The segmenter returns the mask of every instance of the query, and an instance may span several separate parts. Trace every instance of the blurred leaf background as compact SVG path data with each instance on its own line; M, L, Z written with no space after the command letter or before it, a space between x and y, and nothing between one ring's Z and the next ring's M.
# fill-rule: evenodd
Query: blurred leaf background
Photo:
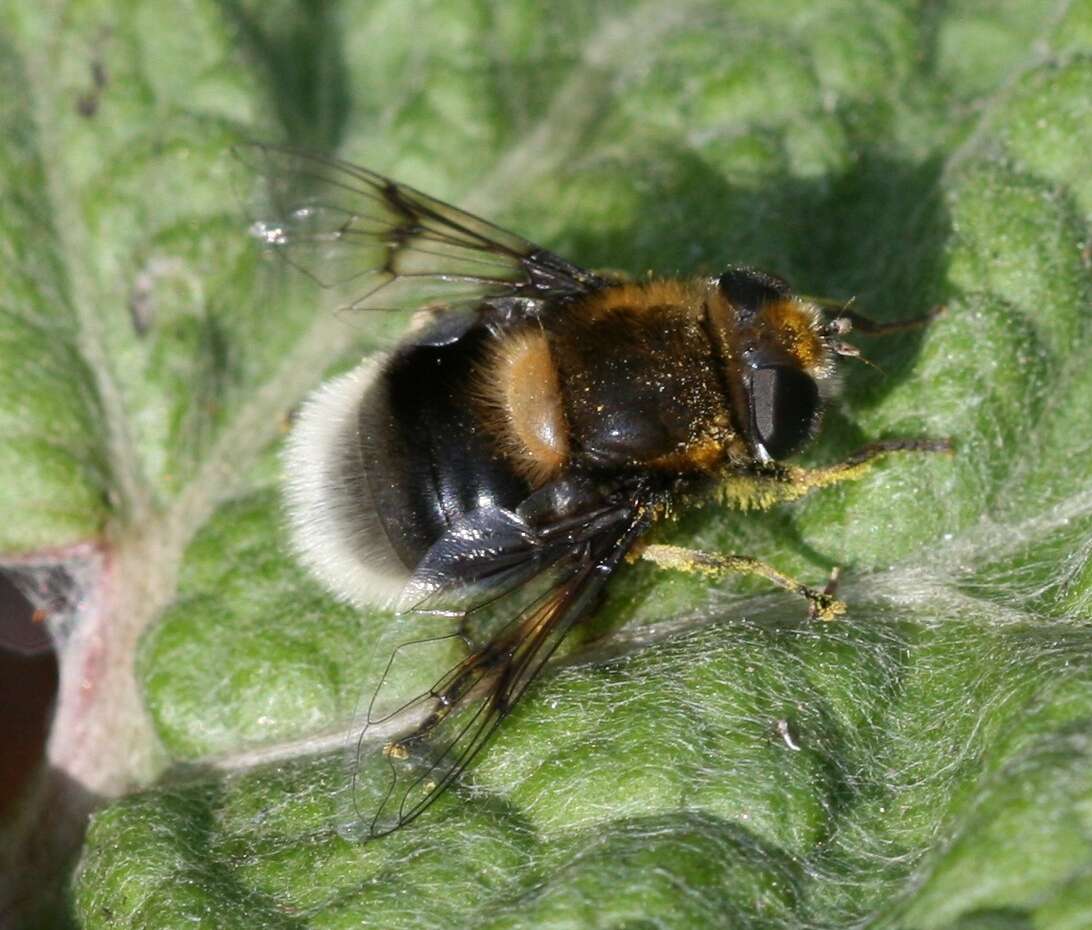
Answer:
M50 607L61 686L43 770L0 824L0 913L10 926L143 927L720 927L1083 928L1092 925L1092 369L1087 362L1092 286L1092 3L896 0L554 4L397 0L10 2L0 9L0 473L0 559ZM397 644L428 628L421 620L358 614L332 602L287 557L277 502L277 446L293 409L315 383L394 337L398 321L346 320L301 278L266 264L246 235L248 178L228 150L249 138L336 152L492 218L587 266L688 274L746 262L779 271L802 292L849 298L878 318L909 316L942 302L948 312L926 331L867 344L875 368L848 366L844 391L808 461L834 461L868 438L925 434L956 439L954 458L891 461L858 483L758 517L710 507L665 529L665 539L757 555L814 580L842 564L849 615L820 629L794 601L745 582L708 585L634 566L558 672L537 686L465 780L413 826L369 845L355 842L341 733ZM421 687L452 657L429 655L399 686Z

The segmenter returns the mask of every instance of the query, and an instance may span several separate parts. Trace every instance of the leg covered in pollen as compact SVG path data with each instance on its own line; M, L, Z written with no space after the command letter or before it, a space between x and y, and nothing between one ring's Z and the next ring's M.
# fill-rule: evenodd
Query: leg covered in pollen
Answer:
M949 440L905 439L880 441L866 445L838 464L811 469L794 466L774 466L758 472L731 474L724 481L721 493L725 501L743 509L764 509L780 502L799 499L811 491L859 478L885 455L908 452L947 453L953 449ZM639 557L652 562L663 568L718 577L730 574L746 574L759 576L784 589L805 598L809 604L811 617L827 621L845 612L847 606L834 596L837 576L836 568L826 588L819 590L808 586L755 558L733 554L727 555L668 545L649 544L640 551Z
M803 597L809 602L809 616L827 622L846 611L846 605L835 597L832 591L815 589L801 583L771 566L752 557L711 553L676 546L652 544L641 550L640 556L662 568L718 577L729 574L744 574L757 575L786 590Z
M865 445L849 456L845 461L829 466L812 469L790 467L784 480L795 488L790 499L795 499L812 490L859 478L880 459L888 455L908 452L927 453L951 453L954 449L949 439L894 439L879 441Z
M893 439L879 441L863 446L842 462L833 465L816 468L774 464L753 470L728 471L721 479L717 496L725 503L743 510L767 509L779 503L796 501L814 490L861 478L879 459L888 455L904 453L950 453L954 450L949 439Z

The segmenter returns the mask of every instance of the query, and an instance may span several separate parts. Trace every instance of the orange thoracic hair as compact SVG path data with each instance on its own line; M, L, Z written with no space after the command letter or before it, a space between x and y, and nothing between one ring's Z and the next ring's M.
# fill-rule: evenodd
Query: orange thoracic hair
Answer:
M475 392L486 426L500 441L502 449L519 472L535 486L540 486L561 472L569 460L569 428L565 418L557 371L545 331L536 326L528 326L495 341L478 371Z

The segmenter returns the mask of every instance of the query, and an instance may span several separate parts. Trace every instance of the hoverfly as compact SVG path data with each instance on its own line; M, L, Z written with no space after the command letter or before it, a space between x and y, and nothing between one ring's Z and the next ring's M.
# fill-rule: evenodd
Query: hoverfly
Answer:
M678 509L716 497L744 508L765 507L862 474L878 457L892 452L946 450L946 442L914 439L873 442L840 464L811 470L783 463L814 436L836 381L838 357L858 354L842 337L853 327L872 334L907 328L924 320L876 324L847 308L795 295L783 279L752 268L734 266L713 277L627 281L584 269L501 228L361 167L323 156L256 144L240 154L269 183L273 215L251 227L255 237L326 287L349 288L353 309L424 308L399 344L319 388L302 409L285 449L285 497L296 549L303 562L333 593L354 603L467 617L490 605L501 618L490 636L425 692L382 719L369 713L368 725L404 722L405 731L383 749L393 772L388 792L370 821L369 836L384 835L418 817L465 769L527 690L571 629L591 616L622 561L641 556L665 567L706 573L751 572L806 598L813 616L826 620L845 610L832 589L815 590L754 559L646 543L648 530Z

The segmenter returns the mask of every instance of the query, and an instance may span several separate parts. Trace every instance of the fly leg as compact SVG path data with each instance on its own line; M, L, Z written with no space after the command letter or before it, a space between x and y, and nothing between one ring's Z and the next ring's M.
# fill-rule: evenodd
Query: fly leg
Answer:
M800 499L812 491L860 478L880 459L888 455L906 453L950 453L953 447L949 439L916 438L883 440L864 445L842 462L825 467L809 468L775 463L755 469L730 472L722 478L717 493L723 502L743 510L768 509L776 504Z
M953 445L946 439L893 439L879 441L863 446L842 462L830 466L815 468L779 465L765 467L758 471L730 474L722 481L721 494L723 500L743 509L765 509L781 502L796 500L815 490L859 478L884 456L902 453L950 453ZM834 570L824 590L817 590L752 557L711 553L674 546L650 544L641 550L639 556L664 568L719 577L729 574L750 574L764 578L775 585L805 598L808 602L810 615L816 619L829 620L845 612L846 605L835 597L839 570Z
M796 499L813 490L860 478L880 459L891 454L910 453L937 453L948 454L954 450L950 439L936 439L916 438L883 440L867 444L856 451L842 462L820 468L787 467L781 479L793 490L787 492L782 499Z
M806 599L809 605L809 615L814 619L829 621L846 611L846 605L835 597L832 583L823 590L812 588L783 573L766 563L752 557L714 553L669 545L650 544L641 551L640 557L650 561L662 568L706 575L710 577L721 577L728 574L747 574L759 576L782 588Z
M873 320L852 310L852 299L844 302L835 300L809 297L805 298L815 304L828 317L827 328L827 336L832 342L832 347L839 356L859 358L866 362L857 347L839 338L853 330L865 335L875 336L906 331L926 326L935 318L944 312L943 304L935 306L922 316L892 321L882 322Z
M803 298L819 307L829 317L832 329L840 335L852 330L867 335L883 335L896 332L902 332L923 327L942 314L946 308L942 305L937 305L929 309L924 315L905 319L883 322L877 321L851 310L853 299L846 301L808 296Z

